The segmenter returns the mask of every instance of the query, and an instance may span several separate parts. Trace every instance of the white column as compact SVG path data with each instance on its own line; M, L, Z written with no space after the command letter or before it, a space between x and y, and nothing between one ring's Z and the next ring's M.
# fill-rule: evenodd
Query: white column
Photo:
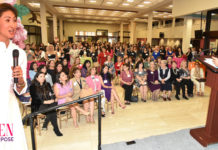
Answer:
M187 51L190 46L191 37L192 29L193 19L191 18L185 17L184 22L183 35L183 39L182 46L183 52L187 52Z
M54 35L53 39L55 39L57 36L57 17L54 13L53 18L53 37Z
M159 20L158 23L158 28L161 28L161 20Z
M174 38L175 38L175 22L176 18L174 17L172 21L172 28L171 37Z
M174 17L172 21L172 28L176 27L175 26L175 22L176 18Z
M63 20L61 18L59 21L59 27L60 37L60 41L63 41Z
M120 42L123 43L123 22L121 22L120 27Z
M131 20L130 23L130 44L134 44L135 42L135 29L136 25L135 21Z
M41 31L42 43L47 44L48 42L47 27L46 12L46 8L43 2L41 2L40 5L40 11L41 25Z
M165 27L165 20L163 20L163 27Z
M152 26L153 18L153 14L151 11L148 15L148 28L147 32L148 30L147 35L147 44L148 42L151 46L152 44Z

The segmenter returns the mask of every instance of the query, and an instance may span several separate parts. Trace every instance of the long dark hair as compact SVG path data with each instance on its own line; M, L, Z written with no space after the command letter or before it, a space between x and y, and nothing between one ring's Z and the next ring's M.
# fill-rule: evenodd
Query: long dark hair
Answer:
M39 75L44 74L45 76L45 73L41 72L37 72L35 76L34 77L33 82L32 80L32 85L35 86L37 94L39 95L40 99L47 100L45 99L49 99L49 98L48 96L51 91L51 87L49 83L46 82L46 79L41 86L39 82L37 79L39 76Z
M60 82L60 78L62 72L63 73L66 75L67 75L68 78L66 81L67 84L69 80L69 79L68 75L66 73L67 72L62 71L56 75L56 83L59 83L62 87L63 85L64 84Z
M141 61L141 60L137 62L135 68L138 69L139 69L139 65L142 64L143 66L142 68L144 69L144 64L143 61Z
M103 71L105 67L108 67L108 69L110 68L106 65L103 65L101 72L101 74L100 74L103 80L105 80L107 78L109 81L110 83L112 79L112 76L109 72L109 70L106 74L106 78L104 75L104 71Z
M37 72L41 72L41 71L45 66L46 69L47 70L46 66L47 65L42 65L44 64L40 65L37 69ZM46 75L47 73L47 71L45 73Z
M55 74L58 74L59 73L57 69L58 65L61 65L62 67L61 73L62 72L64 67L62 63L61 62L57 62L55 66Z
M87 71L88 68L86 66L87 63L90 63L91 66L91 64L90 60L85 60L85 61L82 68L85 68Z
M29 71L30 70L34 70L33 66L35 65L33 64L38 64L36 62L32 62L30 65Z

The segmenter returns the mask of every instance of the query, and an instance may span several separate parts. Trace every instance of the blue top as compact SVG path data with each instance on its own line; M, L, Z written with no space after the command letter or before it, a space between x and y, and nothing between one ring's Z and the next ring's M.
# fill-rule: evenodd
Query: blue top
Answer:
M37 73L33 70L29 70L29 76L31 80L31 82L34 78L36 74Z
M160 52L155 53L157 52L153 52L152 55L156 61L157 57L161 56L160 55Z

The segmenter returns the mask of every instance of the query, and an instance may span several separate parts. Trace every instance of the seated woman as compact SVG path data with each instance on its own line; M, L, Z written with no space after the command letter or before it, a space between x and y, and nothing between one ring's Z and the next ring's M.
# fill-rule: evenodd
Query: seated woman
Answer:
M193 81L192 83L190 73L187 67L187 62L184 60L183 60L180 65L180 69L179 73L180 71L180 76L182 80L181 82L181 86L183 91L183 95L184 99L186 97L185 92L185 84L187 87L188 91L188 95L189 97L193 97Z
M197 95L199 95L203 96L204 94L204 92L205 82L200 82L199 79L203 79L204 77L204 72L202 68L200 68L200 64L197 62L196 61L195 66L191 71L191 78L192 82L196 85L197 93Z
M47 46L45 55L45 59L48 61L53 60L56 62L58 59L57 52L55 50L53 45L51 44L48 45L50 46Z
M178 100L180 100L179 96L180 94L181 83L182 79L180 77L180 73L178 67L177 69L177 64L174 60L172 63L171 74L171 81L174 86L176 90L176 93L175 98ZM184 94L183 96L184 99L188 99ZM184 90L183 88L182 90ZM184 93L184 91L182 92Z
M73 92L72 100L78 100L80 97L81 92L83 89L87 89L89 88L86 82L85 78L81 77L81 72L79 68L75 67L73 70L73 75L75 76L71 79L70 80L71 83L73 88L72 87L74 94ZM90 108L90 117L88 112L86 118L87 123L91 122L94 123L94 117L93 119L94 113L94 99L89 99L91 100L86 100L82 102L84 107L84 109L87 113ZM73 117L76 119L76 116Z
M63 72L64 70L67 75L69 74L69 72L68 62L67 58L64 58L62 61L63 68Z
M144 61L144 65L145 69L149 69L151 60L151 57L149 55Z
M141 100L144 102L146 102L147 92L148 88L147 90L147 73L145 68L144 70L144 66L142 61L138 61L140 62L137 62L135 69L134 76L135 74L135 82L136 86L140 89L141 96Z
M47 74L47 69L45 65L40 65L37 70L37 72L43 72L45 74L46 82L48 82L51 86L52 88L53 84L53 83L51 75L48 73Z
M160 88L160 84L158 80L158 71L156 70L155 63L156 62L152 61L150 63L150 69L147 70L147 78L148 86L152 93L152 100L157 101L159 96Z
M55 68L55 74L57 77L57 74L61 73L63 70L63 66L61 62L57 62ZM56 78L56 80L57 80L57 79Z
M172 86L170 80L171 75L170 70L166 65L167 65L167 61L165 60L161 60L161 65L159 69L158 70L158 78L161 84L162 97L165 102L168 98L169 101L171 101L170 95L171 97ZM167 95L166 93L167 91Z
M167 66L170 70L172 67L172 57L169 56L167 59Z
M103 108L102 111L102 117L105 117L105 91L103 90L101 90L101 78L98 74L97 76L97 69L96 67L92 67L89 72L88 74L89 74L87 78L86 76L86 81L89 87L93 89L94 93L95 94L99 92L103 92L104 94L104 98L103 96L101 100L102 108Z
M56 81L55 67L55 61L54 60L50 60L49 62L48 60L47 71L51 76L52 78L52 82L55 83Z
M110 73L109 74L109 70L108 66L104 65L102 68L101 75L101 82L102 86L101 89L105 91L105 95L108 101L111 101L112 114L114 114L114 101L116 98L116 101L120 104L118 105L124 109L125 107L126 106L122 104L120 99L113 85L112 84L112 77Z
M124 88L125 92L125 96L124 98L125 104L130 105L131 97L133 89L134 75L131 71L130 68L129 64L123 64L123 71L121 73L120 78L121 86Z
M118 75L119 76L121 72L121 67L123 64L122 59L119 55L117 58L117 62L115 64L116 75Z
M108 55L106 61L105 60L104 65L107 65L109 69L110 74L114 75L115 74L115 70L114 63L113 64L112 59L110 55Z
M54 92L58 102L58 105L65 103L69 101L72 101L73 91L72 82L70 82L68 77L64 71L61 71L56 77L57 80L54 86ZM78 106L78 104L74 104L70 106L71 110L71 114L73 119L74 125L76 127L78 127L76 116L77 116L76 110L78 110L85 115L89 114Z
M81 70L81 76L84 78L88 77L87 76L88 71L89 71L91 66L91 62L89 60L85 60L85 61Z
M76 68L82 69L83 66L80 62L80 58L78 55L75 59L74 63L71 67L69 73L69 77L72 78L73 78L74 74L73 76L73 73L74 68Z
M38 72L35 76L35 77L30 87L30 94L32 98L31 109L32 112L36 112L35 111L47 109L56 105L55 98L53 91L50 85L45 80L45 74L41 72ZM45 113L46 117L52 124L54 129L53 129L55 133L57 136L61 136L63 135L59 130L57 122L57 119L56 110L54 110Z
M37 72L37 70L38 66L36 62L33 62L30 64L29 75L31 82L33 80L35 75Z

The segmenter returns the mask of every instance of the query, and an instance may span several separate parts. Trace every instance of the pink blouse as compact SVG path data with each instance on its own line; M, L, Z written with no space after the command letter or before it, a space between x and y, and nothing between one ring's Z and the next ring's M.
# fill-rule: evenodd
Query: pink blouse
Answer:
M93 89L94 92L101 90L101 84L100 77L96 75L95 76L91 76L91 75L87 77L86 76L86 81L89 87Z
M69 82L68 83L67 82L65 86L60 85L62 84L56 83L57 88L58 86L59 92L58 94L61 96L65 95L70 92L72 92L73 94L72 84L73 83ZM66 102L66 98L59 98L58 101L58 105L62 104Z

